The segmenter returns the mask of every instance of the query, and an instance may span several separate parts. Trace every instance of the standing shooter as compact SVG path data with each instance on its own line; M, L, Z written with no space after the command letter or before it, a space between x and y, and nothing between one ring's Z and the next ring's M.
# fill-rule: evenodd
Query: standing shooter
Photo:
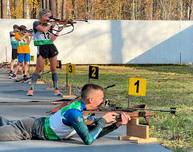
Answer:
M18 63L13 75L12 76L13 79L15 79L18 71L20 67L22 67L24 71L23 72L24 76L23 74L24 81L26 79L27 81L27 77L29 73L28 68L29 70L30 54L30 47L29 45L31 40L32 34L27 32L26 26L22 25L20 27L20 32L15 34L15 37L18 42L18 47L17 51L18 55Z
M44 9L39 12L39 20L34 22L33 25L33 29L34 33L33 38L34 36L34 45L37 46L37 59L35 72L32 74L32 78L30 88L27 93L28 96L32 96L33 94L35 83L36 83L38 78L40 78L40 72L42 72L43 71L45 59L47 59L48 57L50 64L50 70L52 73L52 78L54 90L54 94L58 96L62 95L58 87L58 77L56 69L57 63L57 59L58 51L56 47L53 43L54 40L56 40L57 36L60 33L53 34L50 32L54 26L56 24L53 22L49 23L50 18L52 15L51 11L46 9Z

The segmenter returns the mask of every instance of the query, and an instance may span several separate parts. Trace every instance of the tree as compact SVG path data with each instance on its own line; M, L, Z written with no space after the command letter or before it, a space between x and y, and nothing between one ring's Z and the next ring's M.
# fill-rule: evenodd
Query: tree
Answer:
M0 1L0 18L3 18L2 15L3 8L2 10L3 7L2 6L2 1Z
M2 0L2 8L3 6L2 11L2 18L8 18L7 14L8 15L7 13L9 8L7 5L8 3L8 0Z
M43 8L51 9L55 17L60 18L73 18L78 19L88 17L91 19L116 19L139 20L193 20L193 0L0 0L0 17L5 18L37 18L37 15L40 9Z
M57 13L56 6L57 2L56 4L56 0L50 0L50 4L52 13L54 17L57 17Z
M147 19L152 20L153 18L153 0L144 0L144 14L145 14L144 18Z
M188 20L192 20L193 18L193 0L189 0L189 3L186 5L188 5L188 9L187 12L188 10L187 15Z
M26 18L28 18L29 20L30 16L30 11L29 4L29 0L25 0L23 1L24 5L23 3L23 8L25 8L23 12L24 13L23 17Z
M64 19L65 17L65 4L66 6L65 0L62 0L61 9L61 19Z
M72 0L72 13L71 11L72 15L72 18L77 18L77 11L76 4L76 0Z

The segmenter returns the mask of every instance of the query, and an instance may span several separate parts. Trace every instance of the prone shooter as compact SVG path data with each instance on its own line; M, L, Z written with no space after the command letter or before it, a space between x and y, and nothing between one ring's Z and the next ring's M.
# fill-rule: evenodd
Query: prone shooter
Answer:
M83 112L84 118L84 122L89 126L96 126L95 122L99 119L95 116L99 115L98 116L104 115L109 112L113 112L115 115L115 122L121 122L123 118L122 117L122 113L123 113L131 120L126 124L127 126L127 135L125 136L120 136L119 139L124 140L133 140L137 143L147 143L154 142L157 140L154 138L150 138L149 135L149 128L150 122L149 124L150 117L154 115L153 111L154 112L164 112L174 115L176 114L176 108L172 106L169 110L159 109L148 109L145 104L134 106L130 108L124 108L118 107L114 104L110 103L109 100L106 100L103 105L104 106L100 106L97 110L86 110ZM60 109L74 102L74 100L68 101L65 100L66 99L62 99L57 101L62 102L60 101L64 100L63 103L49 112L52 113L52 114L56 112ZM139 118L143 118L145 119L145 123L141 124L139 122ZM110 87L115 86L114 85L104 88L106 89ZM77 100L77 99L78 98L74 99ZM58 102L53 102L56 103Z

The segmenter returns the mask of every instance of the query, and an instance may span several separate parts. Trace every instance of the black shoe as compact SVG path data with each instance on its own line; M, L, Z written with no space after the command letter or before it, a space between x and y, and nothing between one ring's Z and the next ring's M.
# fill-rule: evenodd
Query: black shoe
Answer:
M1 115L0 118L0 126L3 126L3 121Z
M23 78L24 81L28 80L27 79L27 75L24 75Z
M12 76L13 75L13 71L10 71L9 74L9 76Z
M14 74L9 78L13 79L16 79L16 74Z

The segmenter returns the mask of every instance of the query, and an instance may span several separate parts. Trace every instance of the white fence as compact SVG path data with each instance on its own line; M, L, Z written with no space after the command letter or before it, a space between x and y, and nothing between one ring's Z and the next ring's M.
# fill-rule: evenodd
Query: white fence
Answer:
M59 51L58 59L62 59L62 63L87 64L156 64L171 64L188 63L193 62L193 21L137 21L115 20L111 21L107 20L90 20L88 23L84 22L80 22L75 25L75 29L73 33L59 37L55 42L56 45ZM10 61L11 55L11 50L9 37L9 33L12 29L12 25L15 24L21 25L22 24L26 25L28 28L32 28L33 20L28 20L24 19L18 20L10 20L0 19L0 45L1 49L0 54L1 55L0 62L5 61ZM31 54L36 56L36 46L35 48L31 42Z

